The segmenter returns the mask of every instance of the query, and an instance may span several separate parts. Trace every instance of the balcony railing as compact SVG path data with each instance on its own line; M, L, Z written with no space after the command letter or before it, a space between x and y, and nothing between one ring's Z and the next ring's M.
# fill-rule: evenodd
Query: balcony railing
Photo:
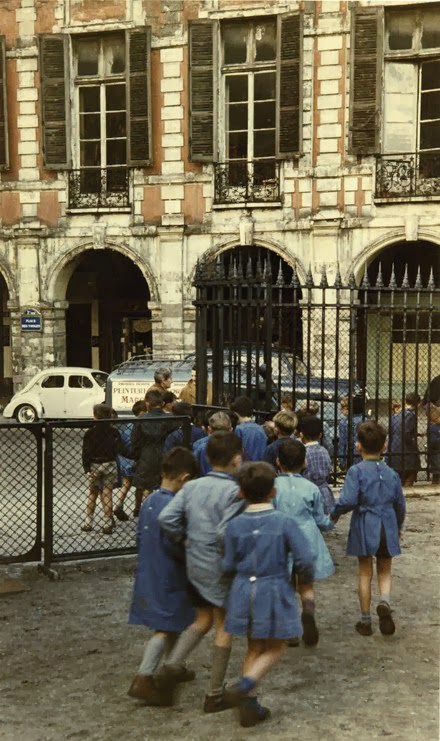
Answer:
M378 155L376 159L376 185L375 194L376 198L391 199L402 199L420 196L425 197L440 196L440 151L435 152L424 152Z
M128 207L130 203L129 198L129 170L125 165L105 168L89 167L69 171L69 209L98 209L103 208L107 209Z
M233 160L214 164L215 182L215 195L214 200L215 204L255 203L264 203L280 201L280 190L278 164L275 159L264 159L251 161L241 160Z

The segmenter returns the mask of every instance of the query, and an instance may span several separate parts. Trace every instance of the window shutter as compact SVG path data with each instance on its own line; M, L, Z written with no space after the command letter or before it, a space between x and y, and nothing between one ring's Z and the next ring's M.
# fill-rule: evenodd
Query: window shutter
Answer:
M379 143L379 122L382 58L382 14L380 8L365 8L357 7L352 10L351 21L351 76L350 129L349 145L351 152L357 154L371 154L378 151Z
M127 72L127 119L128 141L128 165L135 167L145 166L151 163L152 142L151 125L151 93L150 78L151 62L150 58L151 44L151 27L143 27L127 32L128 59Z
M41 99L43 142L43 161L45 169L67 169L69 165L67 112L68 91L67 36L51 34L40 36L40 65L41 87Z
M302 77L301 73L302 41L302 16L298 14L278 15L278 46L277 63L278 67L277 82L278 115L277 136L277 155L280 159L299 155L301 150L302 118Z
M0 170L8 169L9 165L8 129L7 108L6 68L5 45L5 37L0 35Z
M190 89L189 122L190 160L196 162L208 162L213 160L214 152L214 24L209 21L196 21L189 24L189 69Z

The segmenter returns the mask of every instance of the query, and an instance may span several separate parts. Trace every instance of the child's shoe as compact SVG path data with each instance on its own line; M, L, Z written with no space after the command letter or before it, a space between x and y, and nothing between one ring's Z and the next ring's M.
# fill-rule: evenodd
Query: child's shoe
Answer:
M93 528L92 524L86 521L81 527L81 530L84 532L90 532L94 529Z
M164 664L162 666L154 677L155 686L160 689L173 689L179 682L186 681L181 679L183 671L188 671L184 667L170 664Z
M155 685L152 676L140 675L134 676L134 678L127 694L131 697L141 700L150 706L160 706L165 707L173 705L173 698L171 690L159 690Z
M221 712L228 709L235 707L235 704L232 704L225 699L225 695L224 693L220 695L206 695L204 702L203 711L206 713L214 713Z
M268 719L271 714L269 709L260 705L256 697L247 697L242 699L239 708L239 719L241 727L252 727Z
M185 667L181 667L179 671L175 676L175 681L178 683L182 683L192 681L196 678L196 674L193 670L189 670L189 669Z
M116 506L114 509L114 514L119 521L124 522L128 521L129 520L129 516L127 514L124 510L122 506Z
M319 633L318 629L316 625L315 619L313 614L308 612L303 612L301 617L303 628L303 641L306 646L311 647L316 646L319 640Z
M114 527L114 523L112 519L107 522L102 529L102 533L108 535L112 534L113 532Z
M360 621L356 623L355 628L357 632L361 635L366 636L371 636L373 633L372 626L371 622L364 622Z
M377 612L379 619L379 624L380 632L384 635L393 635L395 632L395 624L393 620L390 607L388 603L383 601L378 604L377 608Z
M298 637L292 637L288 642L288 647L299 647L300 645L300 638Z

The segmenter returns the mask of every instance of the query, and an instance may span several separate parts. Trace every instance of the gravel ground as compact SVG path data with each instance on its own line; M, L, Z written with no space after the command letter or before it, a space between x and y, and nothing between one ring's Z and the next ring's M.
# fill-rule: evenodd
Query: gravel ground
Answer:
M210 651L207 639L192 657L189 665L197 670L197 680L185 686L178 705L170 709L150 709L127 697L126 692L140 660L146 631L126 625L132 582L133 560L92 562L60 568L60 581L51 581L27 569L19 577L31 587L30 592L0 597L0 738L9 741L57 741L63 739L83 739L112 741L169 739L235 741L252 738L311 741L345 739L367 740L387 737L391 739L437 741L438 731L439 576L436 567L439 550L437 524L438 497L410 499L402 556L395 560L393 594L397 631L394 637L382 638L375 621L373 637L361 637L352 629L357 618L356 561L343 556L348 519L341 520L338 531L327 538L337 566L336 576L317 586L318 614L321 638L317 649L290 648L280 664L261 686L261 700L272 709L272 719L256 729L240 729L232 712L206 716L200 711L209 670ZM229 675L237 676L245 643L235 641Z

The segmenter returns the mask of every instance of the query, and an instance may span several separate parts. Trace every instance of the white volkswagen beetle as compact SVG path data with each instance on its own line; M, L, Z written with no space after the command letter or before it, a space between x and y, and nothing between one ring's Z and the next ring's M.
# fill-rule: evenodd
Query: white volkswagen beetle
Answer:
M3 411L4 417L9 418L15 417L19 423L29 423L34 422L41 418L89 418L93 416L93 405L104 402L106 381L108 374L98 370L80 367L55 367L38 372L23 389L14 395Z

